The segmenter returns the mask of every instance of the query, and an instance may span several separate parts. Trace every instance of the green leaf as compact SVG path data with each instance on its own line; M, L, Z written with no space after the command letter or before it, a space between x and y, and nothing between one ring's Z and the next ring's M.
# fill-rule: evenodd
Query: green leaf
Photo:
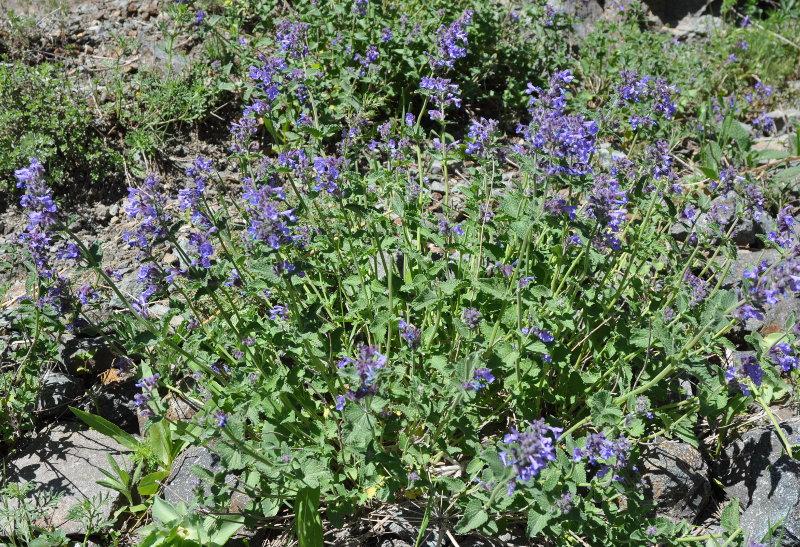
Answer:
M154 500L151 511L154 518L162 522L170 522L181 517L180 513L171 504L157 497Z
M150 496L155 494L160 486L158 481L161 481L165 479L170 475L169 471L157 471L146 475L142 478L137 488L138 491L141 496Z
M208 517L207 520L212 520L215 529L211 535L210 540L211 544L215 546L221 546L226 545L229 539L241 528L244 523L245 519L244 515L234 515L230 514L222 516Z
M531 508L528 514L527 533L529 537L535 537L542 532L552 517L547 513L543 514L539 513L535 508Z
M451 296L457 291L466 286L467 286L468 282L464 280L455 280L449 280L442 283L439 286L440 289L445 296Z
M116 425L101 417L87 412L82 411L73 407L69 407L72 412L82 421L91 428L113 439L120 444L133 451L135 451L140 447L142 443L130 434L124 431Z
M739 508L740 502L738 498L734 498L723 509L720 522L722 526L728 533L732 533L740 527L740 517Z
M294 506L296 517L296 522L298 541L300 547L323 547L323 532L321 518L319 512L320 493L319 488L303 488L298 491Z
M606 424L615 425L622 419L622 412L614 403L612 395L606 391L595 392L590 398L589 403L593 423L598 426Z
M488 513L483 509L483 505L479 499L471 499L467 506L464 515L456 525L456 531L462 534L483 526L489 519Z

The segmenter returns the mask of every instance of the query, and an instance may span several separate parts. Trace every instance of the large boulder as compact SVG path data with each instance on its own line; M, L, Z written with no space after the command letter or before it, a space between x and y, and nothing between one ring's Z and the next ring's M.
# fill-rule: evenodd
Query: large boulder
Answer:
M79 424L63 424L39 434L30 444L18 453L3 460L3 475L7 483L32 482L36 488L28 495L31 501L57 500L42 526L52 526L68 534L85 534L84 523L68 519L69 508L86 500L91 500L97 509L97 519L104 520L109 519L121 495L115 491L98 485L96 481L107 479L99 469L110 467L107 459L108 455L113 456L122 469L132 472L132 459L128 450L111 439L93 430L85 430Z
M740 522L747 538L759 541L774 527L778 526L777 538L782 528L782 547L790 545L800 545L800 462L785 453L779 437L773 425L750 430L728 446L716 468L718 478L728 499L738 498L743 509ZM800 432L800 418L794 417L780 424L790 443L797 443ZM771 544L777 545L776 539Z

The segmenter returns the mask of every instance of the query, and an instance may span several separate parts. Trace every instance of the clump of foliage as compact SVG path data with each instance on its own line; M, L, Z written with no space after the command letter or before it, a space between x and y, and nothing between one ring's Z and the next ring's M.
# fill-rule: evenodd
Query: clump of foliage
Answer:
M102 179L120 168L119 156L108 146L93 124L93 114L84 98L69 86L73 83L57 65L45 64L31 66L18 62L0 63L0 185L6 193L14 187L13 170L32 156L41 157L63 183L86 187Z
M301 544L321 538L320 507L333 526L382 502L401 503L421 496L427 507L420 538L434 513L461 534L511 532L593 545L742 539L736 502L724 509L721 533L692 537L690 524L655 517L636 462L648 441L667 435L700 447L700 428L726 429L754 403L769 411L797 375L800 328L790 323L779 333L736 340L730 335L745 322L762 319L769 308L800 289L797 281L799 236L790 209L775 210L753 170L749 136L731 129L741 114L751 121L766 103L766 87L755 87L732 69L744 101L714 105L711 97L689 97L670 79L668 62L638 59L624 48L608 53L608 74L592 78L593 63L576 63L577 72L548 65L548 76L502 69L519 53L530 71L542 61L520 43L516 54L493 51L498 25L514 18L496 4L421 5L409 16L365 0L350 4L318 2L272 19L256 44L244 38L228 50L253 61L239 87L247 103L231 127L230 163L238 168L237 182L222 181L210 160L197 157L176 195L153 173L130 189L126 211L133 225L123 238L138 256L140 292L130 299L119 289L121 274L105 268L96 247L77 238L59 216L43 162L34 160L16 172L29 218L20 240L31 272L27 302L36 321L54 331L85 328L91 310L113 294L128 308L100 326L111 333L120 356L140 377L136 404L149 420L144 439L139 441L98 417L76 412L82 420L151 455L151 465L113 483L128 499L128 513L159 517L142 532L147 545L220 544L242 524L275 521L292 512ZM198 472L210 489L197 496L204 511L170 506L156 494L179 448L189 444L208 446L221 457L224 473ZM726 282L737 254L736 237L744 225L762 219L773 208L778 222L759 239L781 257L744 272L738 290ZM179 4L184 16L230 40L216 25L238 32L249 23L246 8L275 9L271 4L241 2L220 6ZM468 109L489 99L513 112L523 98L524 110L514 130L503 134L499 121ZM167 393L177 393L201 410L190 422L166 420ZM222 518L235 491L224 475L237 474L236 491L246 494L244 514ZM551 29L557 16L539 2L529 8L535 28ZM689 131L700 146L695 166L677 154ZM83 269L79 280L60 276L60 261L73 261ZM649 51L679 46L653 37ZM166 251L180 258L178 264L164 265ZM729 357L744 346L753 356ZM782 438L789 455L797 447Z

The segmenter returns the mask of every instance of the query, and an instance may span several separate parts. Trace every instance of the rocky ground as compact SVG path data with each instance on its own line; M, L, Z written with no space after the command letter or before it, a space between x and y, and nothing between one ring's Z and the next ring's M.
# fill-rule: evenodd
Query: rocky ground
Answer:
M102 336L79 335L58 339L61 350L57 365L41 373L42 389L36 408L42 428L10 453L2 454L6 481L27 480L41 485L40 493L64 495L50 514L51 522L79 538L84 531L77 523L65 521L66 508L84 498L100 494L109 495L104 509L109 516L118 502L116 493L95 483L103 477L98 468L107 467L107 453L130 464L129 451L111 440L76 424L65 407L76 406L100 415L137 435L142 424L133 407L134 379L112 367L114 353ZM661 515L696 523L698 534L715 532L720 508L728 499L739 498L743 509L742 524L747 534L758 538L773 524L785 518L783 545L800 545L800 463L783 454L776 431L764 414L755 414L724 439L717 454L717 438L701 436L703 444L697 447L675 440L655 439L644 459L643 476ZM143 66L184 68L192 60L194 42L190 37L176 46L181 55L170 57L158 22L162 21L159 2L118 0L99 2L71 0L65 3L6 1L4 7L36 14L38 23L30 32L36 46L23 53L31 59L62 60L70 71L91 75L110 70L111 63L133 72ZM134 296L138 293L137 262L120 235L133 225L124 212L125 198L79 204L71 212L73 229L84 241L100 243L106 265L122 274L121 288ZM381 507L344 532L330 532L328 539L335 544L405 547L414 544L424 508L410 504L402 507ZM19 297L25 294L25 270L10 249L25 220L20 211L13 205L0 214L0 261L14 266L0 272L0 284L12 284L0 305L0 339L10 339L10 320ZM206 142L190 136L169 153L168 187L174 194L183 182L177 175L199 155L215 159L223 182L235 182L236 174L224 161L224 149L218 142ZM179 457L164 485L163 496L172 503L191 502L197 482L189 467L195 464L217 472L220 466L211 450L194 447ZM772 219L765 219L762 225L745 226L737 235L739 252L729 280L733 287L741 272L775 252L761 248L755 235L766 232ZM754 149L788 150L790 122L800 120L800 105L786 105L772 114L781 129L777 136L755 140ZM794 297L777 305L762 322L752 322L746 329L766 333L782 329L792 313L800 316L800 298ZM699 36L714 19L702 14L681 18L671 32ZM791 441L800 442L800 418L792 407L774 409ZM249 530L241 534L255 545L283 544L287 537L273 530ZM526 544L508 536L496 541L474 537L458 537L458 545ZM172 400L169 419L189 419L194 411L182 401ZM442 540L435 514L423 545L439 545ZM139 45L136 49L120 48L120 37L134 38ZM120 313L125 307L113 298L104 313ZM667 7L654 2L654 12L669 20ZM672 229L676 238L686 237L688 228L677 225ZM13 366L6 355L0 353L0 367ZM165 252L165 263L177 263L178 257ZM241 506L241 500L232 499L231 512ZM587 13L597 12L590 1Z

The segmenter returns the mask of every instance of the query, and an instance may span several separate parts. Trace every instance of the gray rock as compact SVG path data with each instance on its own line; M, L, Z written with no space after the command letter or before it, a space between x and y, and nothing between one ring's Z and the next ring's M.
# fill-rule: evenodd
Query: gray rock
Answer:
M196 465L205 469L214 474L224 471L219 456L207 448L196 446L191 446L183 452L178 457L173 464L170 475L164 483L164 499L173 505L182 502L188 505L192 503L195 498L195 492L199 489L203 496L209 496L211 492L211 486L200 479L191 471L192 466ZM230 487L235 486L237 479L231 473L225 476L225 484Z
M692 14L688 14L678 20L676 26L667 30L672 34L678 38L686 40L694 39L711 35L717 30L722 28L722 20L718 17L710 15L703 15L699 16ZM665 15L654 12L658 18L667 24L674 24L677 16ZM670 5L678 2L666 2Z
M396 535L399 540L415 544L419 533L419 524L425 512L424 506L396 505L387 507L385 512L387 517L383 525L383 532ZM436 515L432 514L428 528L418 545L429 547L434 547L441 543L439 536L441 527Z
M777 250L771 249L764 249L756 251L751 251L738 249L736 259L732 264L724 281L722 287L727 289L732 288L741 284L743 277L744 270L752 270L765 260L771 265L780 259L781 255Z
M109 220L111 216L109 213L109 208L105 205L99 202L95 207L95 216L97 220L104 222Z
M134 396L142 391L135 386L136 381L133 376L127 377L113 372L114 378L107 381L98 382L93 388L91 400L87 401L83 410L96 414L117 425L125 431L131 433L139 433L138 409L134 403ZM115 370L109 368L109 372Z
M79 379L66 374L50 372L43 376L40 392L36 404L36 409L40 416L46 418L57 416L65 411L68 405L74 405L76 401L84 394L83 382Z
M690 522L694 522L710 498L710 483L708 477L708 468L699 451L687 443L658 438L654 447L644 454L642 462L643 466L643 479L649 486L649 492L658 515L677 520L686 519Z
M84 338L85 337L65 336L61 352L61 359L70 374L78 374L90 372L98 373L111 367L115 356L108 344L103 338L98 337Z
M67 520L67 513L72 506L87 499L96 501L99 510L98 519L108 519L119 500L121 494L97 484L98 480L106 479L99 469L109 467L107 456L112 455L123 469L132 472L132 460L129 456L129 451L111 439L95 431L89 430L85 431L77 424L64 424L42 433L14 457L3 459L3 475L9 483L25 481L37 485L30 495L30 500L52 499L57 496L61 497L42 525L56 527L68 534L84 534L83 523Z
M756 428L747 432L725 449L724 457L717 467L717 474L728 499L738 498L744 510L741 516L741 525L747 537L759 541L773 526L783 519L783 540L781 545L800 545L800 463L784 453L780 440L773 426ZM800 419L795 417L780 424L790 443L797 443L800 432Z
M771 150L775 150L784 152L788 152L790 148L790 140L788 135L782 135L780 136L773 136L761 137L753 139L751 148L756 151Z
M785 131L792 131L795 126L800 122L800 108L791 108L780 109L767 113L766 116L772 120L778 133L781 133Z
M138 272L134 270L123 274L121 281L114 282L124 297L132 301L140 294L145 287L140 283L138 281ZM127 309L127 305L114 292L109 302L109 307L119 309Z
M707 15L702 15L709 3L705 0L645 0L641 3L646 6L663 24L672 25L676 25L694 33L709 32L708 21L714 21L717 25L721 25L720 18Z
M113 203L109 208L109 214L111 217L115 217L119 216L120 208L119 204L117 203Z

